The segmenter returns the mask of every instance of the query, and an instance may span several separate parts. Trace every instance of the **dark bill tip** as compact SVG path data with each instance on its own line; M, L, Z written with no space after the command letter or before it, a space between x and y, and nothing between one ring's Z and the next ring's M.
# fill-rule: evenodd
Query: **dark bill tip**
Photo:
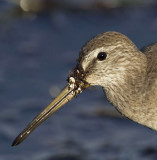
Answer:
M26 127L15 139L12 144L12 146L15 146L19 144L27 138L34 130L36 128L43 122L48 118L55 112L60 108L70 101L74 96L75 98L75 93L73 93L74 89L69 87L69 85L67 85L55 99L40 113L29 123Z
M18 138L18 136L13 142L11 146L17 146L20 142Z
M90 85L83 83L85 82L79 81L79 84L77 84L77 88L75 88L76 83L77 83L74 77L70 77L68 85L64 88L61 92L47 107L32 120L26 127L15 139L12 144L12 146L16 146L26 139L34 130L36 128L43 122L47 119L55 112L67 103L74 97L80 93L86 88Z

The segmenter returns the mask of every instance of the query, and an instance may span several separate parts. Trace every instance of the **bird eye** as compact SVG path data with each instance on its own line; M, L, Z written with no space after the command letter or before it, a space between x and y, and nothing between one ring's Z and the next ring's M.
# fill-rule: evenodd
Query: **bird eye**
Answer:
M106 59L107 55L105 52L100 52L97 56L98 60L102 61Z

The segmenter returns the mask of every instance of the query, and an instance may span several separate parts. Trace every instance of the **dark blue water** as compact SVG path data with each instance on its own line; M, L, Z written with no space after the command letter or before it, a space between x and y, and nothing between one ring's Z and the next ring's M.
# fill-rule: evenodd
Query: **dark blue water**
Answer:
M52 100L51 92L54 96L67 84L66 79L68 76L68 72L76 63L79 51L82 45L93 36L106 31L118 31L130 37L136 45L140 48L145 45L157 41L157 10L153 7L129 8L113 9L102 12L91 11L89 12L58 10L36 14L27 14L13 8L9 9L4 7L0 12L0 112L0 159L5 160L86 160L155 160L157 156L157 133L133 122L127 119L103 116L102 112L105 108L113 109L110 103L106 100L101 88L87 90L56 113L38 128L20 145L16 147L11 147L12 141L18 134L33 118L38 113Z

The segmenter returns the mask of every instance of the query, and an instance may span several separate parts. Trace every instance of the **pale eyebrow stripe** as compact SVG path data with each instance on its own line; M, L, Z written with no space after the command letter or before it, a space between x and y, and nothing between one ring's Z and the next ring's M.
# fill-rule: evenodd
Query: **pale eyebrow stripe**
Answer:
M104 51L104 47L100 47L102 48L98 48L92 51L87 55L84 57L84 60L82 64L83 69L86 70L86 67L87 69L89 65L94 58L96 58L98 53ZM87 60L88 60L88 61L87 62Z

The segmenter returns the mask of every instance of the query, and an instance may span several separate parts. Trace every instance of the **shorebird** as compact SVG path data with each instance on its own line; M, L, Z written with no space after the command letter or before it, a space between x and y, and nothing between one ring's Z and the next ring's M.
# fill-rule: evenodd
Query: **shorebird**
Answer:
M105 32L93 38L84 45L81 50L77 61L77 65L69 75L68 84L54 100L38 115L28 125L18 136L14 141L12 145L17 145L23 141L30 133L57 110L72 99L74 97L91 85L97 85L102 87L108 99L123 115L136 122L157 131L157 43L152 44L145 47L140 51L131 40L124 35L120 33L116 32Z

